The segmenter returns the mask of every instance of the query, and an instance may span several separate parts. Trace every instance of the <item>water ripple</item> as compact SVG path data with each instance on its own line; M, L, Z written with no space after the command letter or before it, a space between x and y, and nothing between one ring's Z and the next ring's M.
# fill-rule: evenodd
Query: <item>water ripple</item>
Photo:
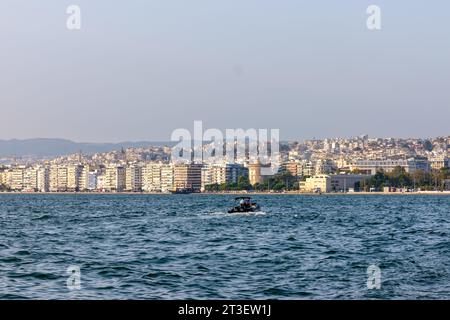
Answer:
M251 214L227 214L234 196L182 195L177 196L151 195L3 195L0 200L0 299L280 299L450 299L450 198L445 196L307 196L282 195L255 196L264 211ZM376 264L382 271L382 285L380 290L367 290L367 266ZM66 287L68 266L79 266L81 271L81 290L71 291Z

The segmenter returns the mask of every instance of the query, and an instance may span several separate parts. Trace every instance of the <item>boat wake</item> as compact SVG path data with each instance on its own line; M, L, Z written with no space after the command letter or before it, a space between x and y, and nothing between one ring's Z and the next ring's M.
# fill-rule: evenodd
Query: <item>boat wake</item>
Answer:
M238 216L260 216L267 215L267 212L261 211L257 211L253 212L237 212L233 213L223 212L213 212L208 215L212 216L223 216L227 217Z

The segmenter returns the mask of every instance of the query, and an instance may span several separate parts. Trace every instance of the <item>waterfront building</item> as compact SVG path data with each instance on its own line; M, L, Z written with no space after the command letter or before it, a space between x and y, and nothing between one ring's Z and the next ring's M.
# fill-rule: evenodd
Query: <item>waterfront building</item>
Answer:
M32 192L38 191L38 173L39 167L29 167L25 169L24 178L24 186L23 191Z
M84 165L81 173L80 180L80 188L79 186L80 191L91 191L96 190L98 189L97 182L97 178L101 171L97 169L92 171L92 167L89 165Z
M88 173L88 177L87 182L88 180L87 186L87 190L91 191L96 190L98 186L97 185L97 178L98 172L96 171L89 171Z
M83 179L82 172L83 174L83 166L81 165L71 165L67 167L67 190L73 192L77 191L82 190L84 189L82 183L84 182Z
M104 183L103 189L107 191L111 191L120 192L124 190L126 186L126 169L122 166L111 165L106 167L103 184Z
M171 164L163 164L161 167L161 175L160 179L161 183L161 191L163 192L167 192L174 189L174 166Z
M5 170L1 169L0 170L0 186L2 185L6 185L6 177Z
M351 189L356 190L363 188L365 180L369 179L371 175L351 174L332 174L334 175L329 175L331 180L330 179L330 184L331 192L347 192Z
M201 172L202 164L191 163L189 164L178 164L174 165L174 189L190 189L200 191L201 187Z
M143 190L149 192L161 191L162 189L162 178L161 176L163 165L162 163L148 163L143 169L143 179L142 177Z
M49 191L52 192L57 192L58 190L58 166L56 165L51 165L49 171Z
M206 190L206 186L214 184L213 183L212 174L212 170L210 169L210 165L204 165L201 170L201 190L202 192Z
M62 165L59 165L57 169L57 191L60 192L64 192L68 190L68 169L66 166Z
M329 175L317 175L319 176L310 177L305 180L304 187L305 188L300 191L311 192L330 192L331 190L331 179Z
M62 165L57 165L55 164L50 166L49 177L49 191L52 192L64 192L68 190L68 169L66 166Z
M11 190L16 191L21 191L25 188L24 181L25 171L25 167L21 166L17 166L19 167L14 167L10 172L10 178L9 176L10 182L10 186Z
M226 183L237 183L240 176L248 176L248 169L239 164L215 164L210 166L211 174L213 183L221 184Z
M246 168L242 165L238 164L225 163L227 164L214 164L207 166L203 167L201 171L201 190L205 190L206 185L216 184L220 185L226 183L237 183L240 176L248 177L248 168Z
M96 189L100 191L105 191L105 175L103 172L102 174L98 174L97 176L96 183L97 181Z
M141 166L136 164L131 164L133 165L129 165L126 169L126 185L125 189L126 191L135 192L141 192L142 190L142 168Z
M79 184L79 190L82 191L91 190L93 189L89 189L89 180L90 166L88 165L83 165L83 167L80 175Z
M11 186L12 175L12 171L13 170L9 169L5 171L4 170L3 178L4 184L9 187Z
M312 192L347 192L350 190L354 190L359 189L364 186L364 181L370 177L370 175L348 174L335 174L331 175L319 175L307 178L301 191Z
M40 167L37 172L37 191L42 192L49 192L50 182L50 171L48 167Z

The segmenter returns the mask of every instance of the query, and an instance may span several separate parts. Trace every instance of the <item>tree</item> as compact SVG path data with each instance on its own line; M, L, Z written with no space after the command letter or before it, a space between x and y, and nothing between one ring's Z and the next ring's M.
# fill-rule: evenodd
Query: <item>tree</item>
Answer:
M251 190L252 188L252 187L247 177L243 176L239 176L237 184L237 189L240 190Z
M384 186L388 186L389 183L388 178L384 172L385 171L379 170L381 171L376 172L376 174L367 180L366 183L369 188L373 188L380 189L384 187Z
M391 186L396 187L410 187L412 186L411 179L410 175L406 173L405 169L403 167L397 166L388 175L389 181Z
M219 185L217 184L209 184L211 185L206 185L205 188L206 191L211 191L209 192L215 191L219 191Z
M7 186L4 184L0 184L0 192L4 192L11 191L11 189Z

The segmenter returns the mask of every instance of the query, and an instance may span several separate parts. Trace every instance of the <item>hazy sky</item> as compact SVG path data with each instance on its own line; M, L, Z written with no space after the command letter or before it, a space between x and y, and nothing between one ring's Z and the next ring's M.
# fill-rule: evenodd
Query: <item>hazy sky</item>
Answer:
M1 0L0 8L0 139L42 137L68 138L77 141L169 140L172 130L182 127L192 129L194 120L203 120L206 128L280 128L281 139L368 135L373 136L433 136L450 134L450 1L373 1L232 0L139 0L118 1L96 0ZM382 31L369 31L366 26L366 9L371 4L380 5L382 12ZM66 29L66 9L71 3L81 6L82 23L80 32Z

